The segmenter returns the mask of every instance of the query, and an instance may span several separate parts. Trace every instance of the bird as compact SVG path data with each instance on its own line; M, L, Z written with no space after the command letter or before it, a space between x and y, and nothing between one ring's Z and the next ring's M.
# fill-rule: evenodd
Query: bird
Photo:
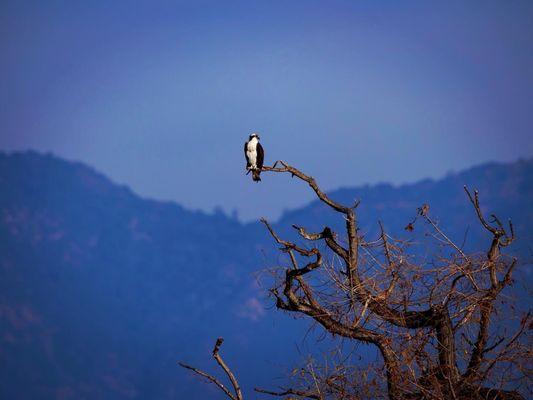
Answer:
M260 174L263 166L264 158L264 151L262 146L259 142L260 138L257 133L251 133L248 140L244 145L244 150L245 156L247 163L246 168L248 172L252 171L252 177L253 181L257 182L261 181Z

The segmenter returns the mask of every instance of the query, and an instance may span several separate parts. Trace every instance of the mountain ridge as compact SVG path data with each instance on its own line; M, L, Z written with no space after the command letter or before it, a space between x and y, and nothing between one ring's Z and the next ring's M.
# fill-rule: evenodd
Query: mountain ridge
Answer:
M66 161L54 156L31 152L12 155L0 154L0 362L7 367L0 370L0 398L124 399L161 398L219 398L214 393L175 366L178 358L200 367L212 365L209 354L216 336L226 337L225 352L246 389L256 385L271 386L274 378L283 374L272 365L290 367L298 358L296 347L300 347L309 324L273 310L258 271L281 262L274 244L260 223L244 223L223 214L189 210L175 203L142 198L123 185L117 185L102 174L81 163ZM339 190L329 193L332 197L349 204L358 196L363 198L359 210L362 232L373 236L377 220L381 218L394 234L410 237L403 228L423 202L427 202L450 235L462 238L464 227L470 224L469 235L473 247L484 245L483 230L476 230L475 217L459 183L466 176L468 183L478 182L483 207L496 212L503 219L512 214L522 215L522 220L516 221L518 232L529 232L532 225L533 182L533 160L509 164L482 166L440 181L415 183L407 187L380 185ZM291 224L300 224L312 229L320 229L327 224L342 232L343 220L315 200L304 207L286 212L274 225L281 234L295 237ZM311 338L302 345L316 351Z
M201 214L208 216L212 216L217 215L226 217L230 220L236 220L242 225L247 225L256 223L259 219L248 221L243 221L231 214L225 213L221 208L216 205L212 211L185 207L175 200L164 200L149 196L142 195L138 193L128 184L116 182L95 168L83 162L68 159L58 156L51 152L42 153L34 150L14 151L9 152L0 150L0 158L12 157L37 158L52 160L67 164L73 167L80 168L89 175L93 175L107 184L107 185L119 188L143 201L160 203L161 204L172 204L190 213ZM529 166L533 165L533 157L521 157L514 161L491 161L475 164L459 171L449 171L440 177L427 177L412 181L397 184L383 181L350 186L342 186L327 191L328 195L335 197L356 190L372 190L382 188L387 188L395 190L409 192L413 187L426 184L429 185L444 181L453 178L462 176L489 168L505 168L514 165L520 165ZM305 205L285 210L281 214L278 218L271 222L278 223L284 219L285 215L291 215L293 211L297 211L305 208L317 202L314 200Z

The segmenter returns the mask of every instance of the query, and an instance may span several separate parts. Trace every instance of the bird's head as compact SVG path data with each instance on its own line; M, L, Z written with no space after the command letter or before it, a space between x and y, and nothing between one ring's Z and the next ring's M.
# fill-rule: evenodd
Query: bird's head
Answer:
M257 133L253 133L249 136L249 140L253 140L251 139L256 138L258 140L260 140L259 134Z

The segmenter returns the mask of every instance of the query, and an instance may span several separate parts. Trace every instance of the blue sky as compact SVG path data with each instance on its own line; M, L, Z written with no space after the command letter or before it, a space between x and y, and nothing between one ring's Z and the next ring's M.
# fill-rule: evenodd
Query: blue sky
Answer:
M2 1L0 5L0 150L48 150L59 156L88 163L143 196L176 201L188 207L209 210L218 205L248 220L264 215L275 218L283 209L297 207L313 198L307 188L293 183L286 177L266 175L258 186L244 176L243 142L251 131L260 131L268 163L281 158L313 174L326 189L387 181L397 183L441 175L490 160L508 161L533 155L533 2L523 1L418 2L408 1L175 1L171 2L113 1Z

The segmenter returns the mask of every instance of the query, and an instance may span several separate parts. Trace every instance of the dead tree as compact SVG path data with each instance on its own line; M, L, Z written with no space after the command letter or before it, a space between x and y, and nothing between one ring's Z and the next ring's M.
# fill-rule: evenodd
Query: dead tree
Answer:
M509 390L518 375L523 378L527 373L523 355L530 355L529 349L521 346L519 339L531 323L529 313L521 318L514 334L494 338L491 323L495 316L496 302L504 289L512 283L512 275L518 261L503 254L502 250L510 245L515 238L512 222L506 228L495 215L489 222L482 212L477 191L472 194L465 186L465 191L483 228L492 236L485 255L467 254L447 236L429 214L429 205L419 207L417 217L426 221L433 230L433 236L454 253L451 257L438 257L422 264L419 257L408 255L405 243L391 238L380 223L380 235L376 240L368 241L359 233L356 211L358 203L349 206L338 203L322 191L314 178L281 161L263 170L276 173L286 173L308 184L320 200L346 221L342 237L326 225L320 232L309 232L305 227L293 226L306 245L280 238L268 221L261 219L282 252L288 255L288 266L279 274L277 283L271 290L278 309L307 316L333 335L375 346L381 355L384 369L383 379L386 383L386 395L390 400L410 399L523 399L517 390ZM361 394L340 387L339 382L346 382L348 374L336 372L330 376L314 377L315 383L298 391L301 398L360 398ZM497 382L492 373L502 364L505 378ZM278 395L295 394L295 390L277 392ZM406 229L413 230L413 221ZM372 376L379 376L379 368Z
M342 362L329 369L310 364L303 368L295 385L277 390L255 389L261 393L291 399L370 399L387 398L391 400L480 399L500 400L523 399L520 391L528 390L531 350L520 341L532 324L529 312L514 321L513 333L506 331L510 325L495 325L497 312L505 288L512 284L513 272L518 262L502 252L515 238L512 222L506 228L495 215L488 221L481 208L477 191L471 193L465 186L465 192L472 205L480 224L491 235L488 250L479 254L466 254L462 247L453 242L430 215L428 205L418 208L416 219L405 228L412 231L417 220L425 221L435 239L451 252L442 252L429 260L410 253L408 243L391 238L380 223L380 234L373 240L367 240L358 229L356 210L359 202L349 206L334 201L319 187L314 178L280 160L271 167L263 167L264 172L287 174L308 184L321 202L337 213L345 222L344 232L335 232L327 226L317 233L300 226L293 226L301 239L296 241L280 237L266 219L261 220L284 255L287 265L277 271L271 293L278 309L308 317L330 334L350 342L367 344L376 347L381 357L381 364L364 371ZM228 397L235 399L235 395L223 389ZM510 315L499 313L500 317L510 319ZM207 378L219 386L214 378ZM191 367L184 366L206 376Z

